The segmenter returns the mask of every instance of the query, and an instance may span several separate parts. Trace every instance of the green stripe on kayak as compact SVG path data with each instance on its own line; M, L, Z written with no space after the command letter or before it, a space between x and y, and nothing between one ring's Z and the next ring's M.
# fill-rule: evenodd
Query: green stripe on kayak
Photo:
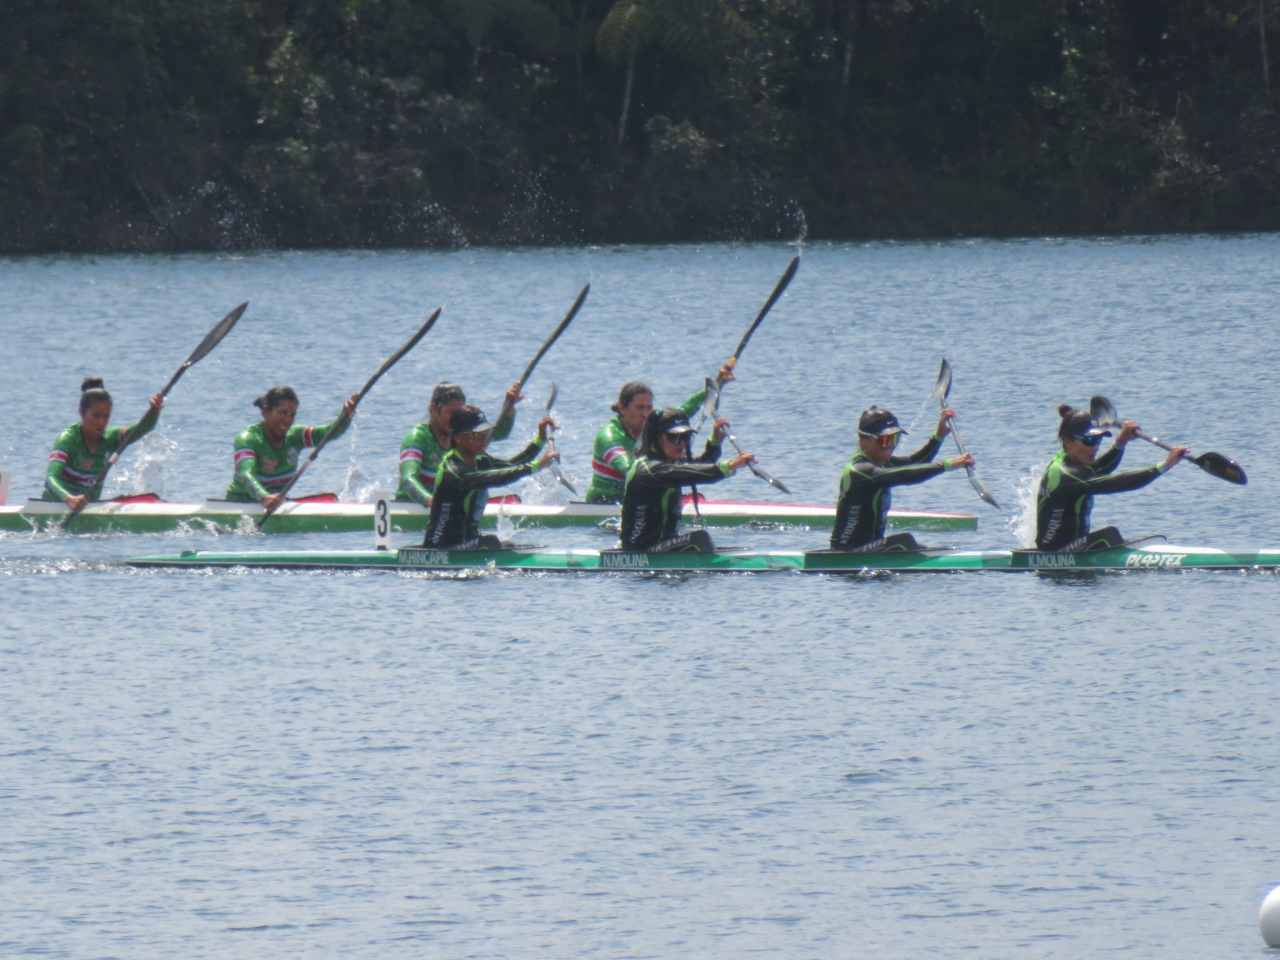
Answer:
M1161 544L1157 546L1115 549L1084 554L1066 554L1031 551L927 551L873 554L810 552L663 554L622 551L517 549L474 551L453 551L411 546L394 551L318 551L221 553L188 551L178 555L133 557L124 561L131 566L184 568L239 567L270 569L325 569L452 570L482 568L543 571L730 572L787 571L825 573L876 571L1048 571L1217 569L1221 570L1280 569L1280 549L1265 551L1226 551Z

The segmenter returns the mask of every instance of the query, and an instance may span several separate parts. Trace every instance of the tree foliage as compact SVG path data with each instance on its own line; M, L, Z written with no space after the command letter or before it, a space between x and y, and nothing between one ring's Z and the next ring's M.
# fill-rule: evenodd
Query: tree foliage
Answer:
M1127 231L1276 229L1280 127L1271 78L1278 0L79 0L72 4L9 0L0 11L0 251L197 249L269 246L391 245L789 237L803 230L825 237L991 235Z

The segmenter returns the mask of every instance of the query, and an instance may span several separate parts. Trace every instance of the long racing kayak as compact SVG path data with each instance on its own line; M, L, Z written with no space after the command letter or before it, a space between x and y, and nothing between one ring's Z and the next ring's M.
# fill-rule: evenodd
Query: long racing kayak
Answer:
M194 568L238 567L264 569L306 569L415 571L487 568L498 570L607 572L618 571L758 572L782 571L819 573L985 571L1220 570L1280 569L1280 548L1264 551L1228 551L1161 544L1120 547L1088 553L1053 553L1037 551L971 551L926 549L893 553L779 552L652 553L616 550L561 550L530 548L460 551L411 546L393 550L262 552L197 552L127 558L124 563L137 567Z
M129 502L103 501L87 507L69 523L69 533L154 533L181 529L257 533L254 521L264 512L260 504L210 500L203 503ZM700 501L703 523L716 527L787 526L799 528L832 528L836 508L829 506ZM289 502L263 524L261 533L365 532L373 529L375 503ZM483 524L494 528L502 516L522 527L604 526L618 523L618 505L578 503L545 505L514 503L489 503ZM24 505L0 506L0 530L28 531L60 523L69 509L60 502L30 500ZM973 514L890 510L889 526L899 529L963 531L977 528L977 517ZM430 511L415 503L397 502L391 504L391 529L407 533L424 532ZM687 502L683 511L686 522L696 522L693 507Z

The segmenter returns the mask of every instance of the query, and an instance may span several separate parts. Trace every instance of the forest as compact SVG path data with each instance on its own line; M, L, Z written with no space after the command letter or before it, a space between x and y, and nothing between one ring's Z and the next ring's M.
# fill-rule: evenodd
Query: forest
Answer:
M74 0L6 0L0 23L0 253L163 251L288 248L951 237L1272 230L1280 228L1280 131L1271 77L1280 0Z

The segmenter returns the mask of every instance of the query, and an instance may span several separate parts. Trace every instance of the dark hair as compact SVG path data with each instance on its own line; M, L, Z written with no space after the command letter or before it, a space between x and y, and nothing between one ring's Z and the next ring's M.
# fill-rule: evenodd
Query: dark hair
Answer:
M442 382L434 388L429 405L441 408L456 400L465 403L466 399L463 389L459 385L449 382Z
M643 424L640 437L640 456L664 460L666 456L662 448L661 439L672 419L678 417L684 419L681 411L674 408L657 408L650 413ZM684 442L687 456L689 449L689 444L693 434L688 433Z
M280 386L271 388L262 396L255 399L252 403L263 412L274 409L284 402L299 403L298 397L291 386Z
M1075 409L1068 403L1061 403L1057 409L1061 420L1058 432L1059 439L1066 439L1068 435L1072 419L1080 412Z
M79 403L79 412L83 416L89 408L100 403L112 404L112 397L104 388L104 382L102 378L87 377L83 380L81 386L81 395Z
M621 413L621 407L630 405L638 394L645 393L652 395L652 390L642 381L630 381L621 387L617 402L611 405L610 409L617 413Z

